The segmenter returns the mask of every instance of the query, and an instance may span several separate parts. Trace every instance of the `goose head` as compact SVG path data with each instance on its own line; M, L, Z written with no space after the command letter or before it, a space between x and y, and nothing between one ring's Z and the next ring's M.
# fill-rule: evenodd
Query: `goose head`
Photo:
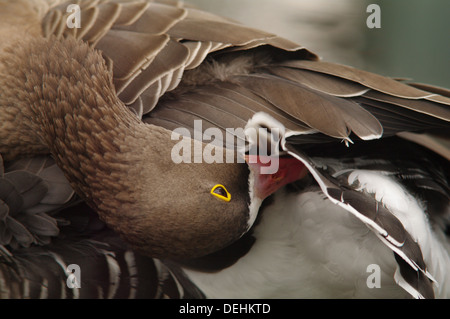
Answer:
M219 250L237 240L251 228L262 200L284 184L278 178L276 188L265 182L252 183L254 175L245 163L178 164L171 160L171 150L177 142L171 139L172 132L160 127L144 123L125 107L116 94L111 75L100 52L93 49L86 44L69 37L63 40L50 39L26 39L4 51L0 65L1 78L0 115L1 130L0 152L10 158L32 153L51 153L77 193L98 212L99 216L138 251L153 257L178 258L198 257ZM191 141L205 147L203 143Z

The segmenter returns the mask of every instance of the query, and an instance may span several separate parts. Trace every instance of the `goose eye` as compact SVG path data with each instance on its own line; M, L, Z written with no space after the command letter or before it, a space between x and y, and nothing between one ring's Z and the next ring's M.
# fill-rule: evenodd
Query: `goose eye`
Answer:
M212 188L210 193L214 196L218 198L227 202L229 202L231 199L231 195L223 185L217 184Z

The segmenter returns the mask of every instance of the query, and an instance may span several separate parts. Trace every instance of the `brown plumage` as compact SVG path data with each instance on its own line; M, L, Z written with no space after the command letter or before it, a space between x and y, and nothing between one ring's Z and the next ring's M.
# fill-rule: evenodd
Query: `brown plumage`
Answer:
M170 159L171 146L176 144L170 139L171 133L165 129L144 124L117 99L110 76L100 55L86 45L69 38L65 40L48 39L30 40L19 49L4 55L3 63L12 69L21 70L12 76L5 76L3 102L10 110L14 108L29 118L36 118L27 134L38 134L42 139L41 147L45 152L45 145L55 157L59 166L66 172L75 190L81 194L86 201L100 211L107 212L102 218L118 232L125 235L139 249L156 256L169 254L185 256L195 255L204 250L209 253L223 244L204 239L221 232L225 235L225 244L237 238L246 230L245 211L237 209L235 214L242 213L242 224L224 228L226 215L218 213L215 219L217 227L203 225L207 212L195 212L195 206L180 201L178 206L181 211L174 210L174 205L170 205L173 196L184 191L185 185L175 180L168 181L161 172L168 171L173 174L179 172L186 176L191 175L190 181L211 176L226 184L227 179L234 179L237 174L244 173L243 167L236 170L230 165L217 169L215 165L207 166L201 175L195 170L174 164ZM231 205L246 208L247 201L245 192L231 186L236 195L243 193L242 201L236 200ZM26 153L29 149L22 149L20 145L7 151L2 149L9 159L17 153ZM177 250L177 240L195 243ZM181 218L176 215L190 210L194 218ZM148 213L155 210L162 212L161 208L167 212L161 215ZM8 148L15 144L8 139ZM151 202L155 205L151 208L145 207ZM55 61L59 61L60 69L56 68ZM20 105L16 99L17 95L21 97ZM42 76L47 80L41 85ZM216 203L211 196L211 205ZM171 225L170 230L162 225ZM124 179L124 174L132 178ZM209 190L213 185L206 184ZM198 232L205 229L204 235ZM161 201L152 201L158 197ZM190 234L190 229L197 230Z
M29 7L27 24L20 25L21 17L3 23L2 36L16 27L20 36L9 38L0 48L0 153L9 161L21 156L51 153L77 193L92 206L109 226L123 236L134 248L151 256L179 258L205 255L227 246L248 231L248 205L253 200L248 193L248 170L245 164L215 164L199 166L173 163L170 152L176 141L171 140L171 130L181 126L193 130L194 119L201 119L206 127L230 128L243 127L254 114L263 110L294 132L313 134L323 141L373 140L406 132L448 130L450 118L448 90L419 85L415 86L350 67L319 61L316 55L301 46L271 34L243 26L233 21L175 3L163 1L134 2L120 1L80 1L82 29L70 29L66 26L68 2L39 10ZM216 184L224 184L234 200L226 204L209 195L209 190ZM449 151L441 143L438 152L446 157Z

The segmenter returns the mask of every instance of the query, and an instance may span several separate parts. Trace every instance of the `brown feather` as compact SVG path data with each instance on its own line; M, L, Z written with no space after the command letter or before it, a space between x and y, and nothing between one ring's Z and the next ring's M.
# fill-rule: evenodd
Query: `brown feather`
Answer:
M165 80L165 77L171 77L174 72L178 72L178 70L184 68L184 64L188 57L188 50L182 45L174 41L169 41L161 51L153 60L149 67L144 70L133 80L133 84L126 87L119 93L120 99L126 103L133 103L138 97L141 94L148 88L156 82ZM162 88L159 94L162 95L169 86L170 82Z
M405 84L383 76L343 65L326 62L301 61L297 60L295 61L289 61L281 63L282 66L304 69L323 73L339 77L359 83L369 88L391 95L404 98L415 99L426 98L432 94L409 86Z
M144 12L135 12L139 17L134 23L124 26L116 26L117 29L141 33L160 34L166 33L171 28L186 17L187 13L185 9L152 2L151 2Z
M305 70L280 67L271 67L266 69L271 73L278 76L304 85L312 89L331 95L342 97L349 97L362 95L369 90L369 89L362 85L343 79L331 76L321 73L313 72Z
M118 26L123 25L131 25L135 23L142 15L146 10L150 4L147 2L131 2L129 3L120 3L121 7L121 10L120 15L116 20L114 24Z
M370 138L374 136L381 136L382 132L382 128L377 119L354 102L326 95L318 91L314 92L300 85L296 85L290 82L277 78L257 76L250 77L241 77L237 79L238 82L254 91L258 95L268 100L273 104L287 113L323 133L338 138L347 139L351 130L363 139Z
M173 26L168 32L171 37L189 40L204 41L208 41L238 45L244 45L254 41L256 39L266 39L275 37L274 35L261 31L240 25L211 20L185 19Z
M79 37L83 39L92 45L96 46L95 45L109 30L120 16L121 8L120 4L114 3L103 3L97 7L98 9L98 14L95 18L95 22L89 29L89 31ZM78 28L72 28L75 30Z
M422 90L437 94L450 98L450 90L445 88L435 86L427 84L421 83L408 83L408 85L412 86L421 90Z
M432 116L441 119L445 121L450 121L450 108L443 107L442 105L427 100L417 99L410 100L388 95L375 91L370 91L362 95L365 97L375 100L388 103L402 107L407 108L414 111Z
M113 69L115 81L131 80L143 69L147 68L156 56L164 47L170 39L165 35L157 35L117 30L110 30L98 43L96 47L111 59L113 63ZM116 84L117 91L121 92L123 86ZM128 82L119 82L123 85Z

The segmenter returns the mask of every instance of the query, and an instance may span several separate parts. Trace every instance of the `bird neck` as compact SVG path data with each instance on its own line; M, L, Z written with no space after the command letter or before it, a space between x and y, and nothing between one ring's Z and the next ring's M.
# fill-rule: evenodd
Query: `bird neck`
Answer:
M41 153L51 153L77 193L87 201L111 227L121 232L119 227L131 229L137 226L128 224L140 218L133 218L132 214L144 211L139 205L146 205L145 186L141 179L149 178L141 172L143 166L156 161L161 152L156 151L155 139L170 139L170 133L161 129L151 129L149 125L142 123L117 97L112 80L112 75L108 70L100 53L87 45L72 39L59 40L53 39L34 39L27 39L11 48L0 53L0 84L1 89L0 102L0 153L10 159L20 156Z

